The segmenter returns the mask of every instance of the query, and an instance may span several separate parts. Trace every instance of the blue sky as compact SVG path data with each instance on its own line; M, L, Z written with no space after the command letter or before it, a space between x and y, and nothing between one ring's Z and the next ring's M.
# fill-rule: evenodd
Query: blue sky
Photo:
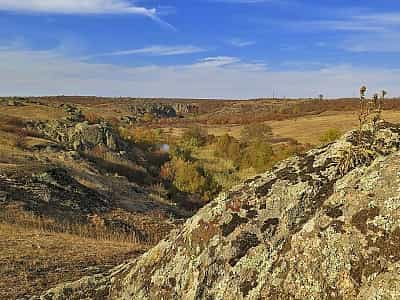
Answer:
M273 93L281 97L314 97L321 93L329 97L355 96L361 83L369 86L371 91L387 88L392 96L400 95L400 1L308 0L147 0L140 1L119 0L0 0L0 95L75 95L214 98L243 98L270 97Z

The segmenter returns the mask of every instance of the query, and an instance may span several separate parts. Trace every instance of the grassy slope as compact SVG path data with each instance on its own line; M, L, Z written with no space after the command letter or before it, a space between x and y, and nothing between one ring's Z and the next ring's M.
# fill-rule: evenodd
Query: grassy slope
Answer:
M106 270L121 263L128 258L132 258L142 253L146 250L143 246L113 241L103 241L80 237L68 234L47 232L13 225L0 224L0 299L15 299L35 295L61 282L75 280L87 275Z
M108 241L96 240L69 234L40 231L36 229L0 223L0 299L13 299L24 296L36 294L62 281L74 280L92 272L88 267L99 266L103 270L118 264L127 258L132 258L145 250L145 246L117 241ZM357 117L355 112L336 112L330 111L323 114L280 121L267 121L276 136L293 138L302 143L318 144L320 136L330 128L337 128L344 131L357 126ZM24 170L28 172L31 168L40 168L45 162L28 159L36 155L22 150L15 146L15 134L3 131L0 127L0 167L3 171L10 170ZM254 174L230 174L225 171L233 167L230 161L214 157L212 149L198 149L194 155L203 161L207 169L215 172L218 182L227 188ZM62 109L31 104L23 107L10 107L2 106L0 116L13 116L25 119L57 119L65 116ZM99 104L93 105L86 103L82 106L85 112L90 112L108 118L129 114L124 105L119 106L114 103ZM234 124L207 126L210 134L221 135L227 133L239 138L242 127ZM400 111L385 111L384 118L389 121L398 121L400 117ZM171 127L172 133L180 134L183 127L168 126L162 128L167 130ZM185 126L193 122L189 117Z

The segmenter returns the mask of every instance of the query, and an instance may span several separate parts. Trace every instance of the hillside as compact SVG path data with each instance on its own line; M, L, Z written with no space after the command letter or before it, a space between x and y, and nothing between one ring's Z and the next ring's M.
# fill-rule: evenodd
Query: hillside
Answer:
M26 299L39 294L64 281L74 281L84 276L107 272L115 266L135 258L154 246L172 230L177 228L222 191L229 194L231 189L241 185L256 174L268 171L281 161L292 156L304 157L305 151L336 140L342 133L356 126L357 121L354 115L357 102L353 100L322 101L318 100L265 100L231 101L164 99L134 99L67 97L19 98L0 99L0 262L5 268L0 268L0 299ZM386 102L385 120L398 120L397 103L390 100ZM257 118L247 118L252 114Z
M248 181L221 195L188 220L181 229L174 231L163 241L139 258L116 268L112 272L85 278L76 282L62 285L46 293L40 299L258 299L396 299L399 293L400 236L399 231L399 166L400 126L382 122L377 132L365 131L364 135L370 138L369 148L375 159L356 159L360 164L345 164L352 156L346 157L342 152L357 143L356 132L351 132L336 142L282 162L271 170Z

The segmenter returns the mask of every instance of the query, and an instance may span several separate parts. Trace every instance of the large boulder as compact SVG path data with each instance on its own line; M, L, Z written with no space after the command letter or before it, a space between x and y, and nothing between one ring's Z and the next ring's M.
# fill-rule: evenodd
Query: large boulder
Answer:
M337 142L282 162L272 170L247 181L228 192L222 194L187 221L181 229L173 232L168 237L138 259L122 265L106 274L85 278L77 282L64 284L47 292L39 299L398 299L400 294L400 135L400 126L381 124L377 133L369 132L368 153L374 152L375 160L357 160L363 164L349 164L350 168L343 168L343 155L357 143L356 133L349 133Z
M92 149L96 146L103 146L112 151L122 151L122 142L109 124L104 122L97 124L90 124L86 121L80 122L74 122L66 120L54 120L56 121L42 122L30 125L32 128L39 129L45 136L70 149L83 151Z
M79 123L69 130L67 135L69 143L73 145L74 150L90 149L98 145L104 145L109 149L113 151L118 151L118 137L113 131L111 127L105 123L90 125L86 122L82 122L84 123Z

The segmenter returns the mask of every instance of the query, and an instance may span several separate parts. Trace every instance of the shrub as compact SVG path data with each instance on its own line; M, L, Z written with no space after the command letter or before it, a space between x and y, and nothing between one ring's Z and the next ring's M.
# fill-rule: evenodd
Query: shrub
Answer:
M235 137L230 136L226 134L216 139L215 148L215 155L218 157L227 158L233 161L233 162L237 162L240 159L241 155L241 149L239 141L234 138Z
M333 128L329 129L320 137L320 139L321 143L325 144L333 142L340 138L342 134L340 130Z
M206 179L200 174L196 165L192 163L183 160L177 159L179 160L175 160L174 168L175 170L174 183L177 188L181 191L191 193L195 193L199 192L206 183Z
M250 144L244 151L242 160L241 164L243 168L254 168L258 172L264 171L270 167L273 161L273 150L271 146L268 142L262 141L255 141Z
M203 146L207 143L208 139L208 135L207 130L199 126L192 126L185 130L182 136L182 141L187 144L193 146L198 147Z
M204 201L209 201L219 193L221 189L210 174L204 170L201 166L196 163L191 162L180 159L174 159L162 166L161 175L164 179L167 179L172 182L175 188L179 191L192 194L198 194Z
M186 161L192 161L193 159L192 155L192 151L190 148L182 146L183 145L173 145L171 146L170 147L170 156L176 159L180 159Z
M241 141L245 143L249 143L255 140L258 140L269 141L272 136L272 131L271 127L263 123L254 123L244 127L241 132Z
M153 115L149 113L145 113L142 118L143 121L146 122L152 122L154 120L154 116Z

